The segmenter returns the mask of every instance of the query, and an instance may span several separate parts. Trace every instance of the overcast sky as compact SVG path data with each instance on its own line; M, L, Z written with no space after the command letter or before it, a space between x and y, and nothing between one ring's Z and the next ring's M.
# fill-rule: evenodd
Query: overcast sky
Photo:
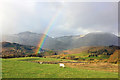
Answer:
M57 2L43 2L39 0L1 0L0 5L0 18L1 16L0 22L2 23L0 26L2 26L2 33L5 34L15 34L20 32L29 31L35 32L38 33L44 33L46 29L50 23L52 24L47 35L52 36L50 37L55 37L69 35L77 35L86 34L92 32L108 32L116 34L118 33L118 10L118 3L116 2L63 2L65 1Z

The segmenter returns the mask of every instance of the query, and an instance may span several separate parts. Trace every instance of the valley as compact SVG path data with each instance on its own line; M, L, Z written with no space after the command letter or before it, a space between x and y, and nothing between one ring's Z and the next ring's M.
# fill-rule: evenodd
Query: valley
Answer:
M116 36L111 34L105 33L97 33L99 34L93 33L82 36L67 36L56 38L50 38L48 35L43 47L39 49L38 53L36 53L36 51L39 47L40 46L35 46L33 43L37 44L39 41L39 39L35 38L36 35L40 37L40 34L33 33L27 32L23 32L25 33L20 33L15 35L19 37L10 39L8 38L2 42L0 44L2 44L2 50L0 53L3 53L0 56L2 59L2 77L5 78L118 78L118 65L120 61L119 57L120 57L119 53L120 49L116 41L117 40ZM61 63L65 65L65 68L60 68L59 64L61 64ZM29 39L25 39L28 38L25 36L27 36L31 37ZM102 37L98 39L99 36L103 36L103 39ZM107 38L104 38L106 34ZM28 41L30 40L31 42ZM37 40L35 41L32 40Z

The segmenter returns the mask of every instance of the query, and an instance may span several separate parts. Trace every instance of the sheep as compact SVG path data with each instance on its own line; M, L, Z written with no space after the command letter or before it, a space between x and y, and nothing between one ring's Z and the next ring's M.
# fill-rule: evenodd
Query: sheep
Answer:
M38 62L41 64L43 64L43 62Z
M65 67L65 65L61 63L60 62L60 67L66 68Z

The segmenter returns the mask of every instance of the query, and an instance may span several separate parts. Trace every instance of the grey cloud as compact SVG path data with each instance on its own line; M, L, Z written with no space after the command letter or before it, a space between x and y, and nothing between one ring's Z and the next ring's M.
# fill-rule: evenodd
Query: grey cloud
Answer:
M16 1L12 0L15 2L5 2L3 3L4 11L1 12L6 15L5 16L3 22L2 28L3 26L3 33L16 33L26 31L32 31L34 32L43 33L52 19L56 14L58 10L60 10L59 14L55 19L52 24L50 31L48 34L48 35L53 36L57 36L81 34L85 34L89 32L100 31L102 31L116 33L118 28L117 25L117 12L118 8L117 7L117 3L109 2L85 2L87 3L81 2L69 2L65 3L55 2L31 2L27 0L26 2L18 0ZM7 32L9 31L10 28L11 30L11 32ZM16 2L18 3L15 3Z

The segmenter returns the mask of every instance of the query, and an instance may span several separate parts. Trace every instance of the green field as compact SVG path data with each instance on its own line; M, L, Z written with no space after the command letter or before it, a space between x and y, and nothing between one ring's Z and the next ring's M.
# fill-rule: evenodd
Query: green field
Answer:
M62 59L50 58L45 58L33 57L27 57L23 58L18 58L8 59L11 60L24 61L76 61L74 60L70 60Z
M73 54L68 54L65 56L70 56L81 57L78 59L86 59L84 60L96 59L100 60L101 59L108 59L110 57L105 55L97 56L98 57L94 56L89 57L87 56L91 55L84 52L81 53Z
M64 68L60 68L59 65L60 64L41 64L30 62L27 61L31 61L37 60L44 61L71 61L69 60L62 59L48 58L42 58L28 57L26 58L18 58L6 59L2 59L2 77L5 78L118 78L118 73L114 72L112 72L99 71L91 70L84 69L72 68L68 67Z

